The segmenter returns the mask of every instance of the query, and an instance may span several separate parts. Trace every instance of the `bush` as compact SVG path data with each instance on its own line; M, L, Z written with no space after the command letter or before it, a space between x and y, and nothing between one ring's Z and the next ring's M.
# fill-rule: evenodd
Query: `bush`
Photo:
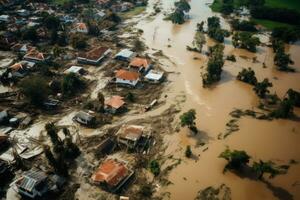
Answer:
M225 173L227 169L238 170L240 170L242 166L248 164L251 157L244 151L235 150L231 151L231 150L227 148L227 149L218 156L221 158L223 158L228 161L224 169L224 171Z
M232 42L234 47L237 48L241 48L246 49L252 52L256 52L256 46L260 44L260 42L259 38L252 36L254 35L248 32L237 32L233 35Z
M246 69L244 69L240 72L239 73L237 77L237 79L241 81L252 85L256 85L257 83L257 79L255 75L255 72L250 68Z
M87 47L87 38L84 36L80 34L73 34L70 39L71 44L73 48L80 49L85 49L83 48Z
M152 160L150 163L150 171L155 175L153 176L158 176L160 173L160 166L157 160Z
M75 74L73 73L69 73L63 77L62 84L62 91L64 95L71 95L78 91L78 90L84 86L84 82Z
M21 90L21 92L26 96L24 97L28 98L31 103L36 106L42 106L44 102L48 97L48 92L49 94L47 83L43 77L37 76L32 76L27 78L26 78L20 82L19 86Z

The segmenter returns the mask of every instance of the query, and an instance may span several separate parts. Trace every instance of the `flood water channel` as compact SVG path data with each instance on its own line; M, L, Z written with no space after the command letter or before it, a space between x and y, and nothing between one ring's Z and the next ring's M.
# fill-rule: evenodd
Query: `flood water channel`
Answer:
M153 5L158 4L162 10L160 14L150 17L145 14L136 27L143 30L143 40L151 50L160 50L172 61L164 66L165 71L172 72L169 76L170 85L166 93L170 96L168 100L170 104L174 103L177 96L185 95L185 100L181 105L182 112L192 109L197 111L197 127L201 132L196 136L191 136L188 130L183 128L177 133L165 137L165 143L167 147L165 154L184 159L182 163L171 171L169 178L172 184L160 188L159 193L170 193L170 200L191 200L195 198L198 191L209 186L218 186L223 183L231 188L232 199L300 199L300 165L291 165L287 174L278 176L273 179L266 178L267 183L240 176L230 172L222 174L226 161L217 157L227 146L231 149L244 150L256 161L261 160L271 160L279 164L288 164L291 159L300 161L300 122L295 120L278 120L266 121L243 117L238 121L239 131L233 133L225 139L218 140L218 135L226 130L226 124L231 118L229 114L234 108L251 109L258 106L259 100L253 91L251 86L236 80L236 76L241 69L250 67L254 70L259 81L268 78L274 84L270 92L275 92L281 99L289 88L300 91L300 43L286 47L295 63L294 67L299 71L295 73L280 72L275 69L273 62L273 52L269 47L263 46L258 47L257 53L251 53L245 50L234 49L229 38L225 42L225 55L236 55L237 62L226 61L223 70L221 81L211 88L203 88L201 75L208 58L202 54L187 51L186 46L191 45L195 32L197 23L204 21L210 16L220 16L223 28L230 29L229 24L217 13L213 13L209 7L213 0L191 0L190 20L181 25L174 25L169 21L165 21L163 13L168 13L173 6L174 0L150 0L147 8L146 13L153 13ZM189 159L183 158L185 147L190 144L196 159ZM203 50L207 50L207 45L213 45L209 38ZM200 142L208 143L203 147L195 147ZM295 113L299 116L300 110L296 108ZM253 63L254 56L258 62ZM267 67L263 68L263 61Z

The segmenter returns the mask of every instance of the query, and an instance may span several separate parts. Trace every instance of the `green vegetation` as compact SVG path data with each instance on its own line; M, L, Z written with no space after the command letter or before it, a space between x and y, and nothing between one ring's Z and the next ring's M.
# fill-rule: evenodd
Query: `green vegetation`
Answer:
M293 103L296 107L300 107L300 92L298 92L292 89L290 89L286 92L288 93L286 94L288 97Z
M198 31L197 31L194 37L193 44L193 45L199 53L200 51L201 53L204 44L206 43L205 35L202 32Z
M300 10L300 1L298 0L266 0L266 1L265 5L270 7L277 8L284 8Z
M259 179L262 179L264 174L266 173L270 174L269 178L273 178L278 175L281 174L285 174L287 171L288 167L282 166L284 167L279 167L274 164L273 162L269 161L266 162L261 160L258 162L254 162L252 166L253 171L257 174Z
M69 73L63 77L62 84L61 86L63 94L69 96L74 94L75 93L84 86L84 84L83 80L80 79L77 75L73 73Z
M239 170L244 166L248 164L251 157L244 151L234 150L232 151L228 148L218 156L221 158L223 158L228 161L224 169L224 173L225 172L228 170Z
M259 38L255 37L252 33L246 32L235 32L232 38L233 47L238 48L246 49L252 52L256 52L256 46L260 44L260 42Z
M255 75L255 72L250 68L246 69L244 68L237 76L237 80L239 80L246 83L253 85L256 85L257 83L257 79Z
M72 34L70 38L70 42L73 48L80 49L85 49L83 48L87 47L87 39L84 35L80 34Z
M220 20L220 18L213 16L214 17L210 17L207 19L208 27L208 35L212 38L219 42L223 42L225 37L228 37L230 35L228 31L223 29L221 29Z
M175 9L166 19L166 20L170 20L175 24L183 24L185 21L185 15L184 13L189 11L191 8L189 4L186 0L180 0L174 3Z
M150 163L150 167L149 165L150 171L155 175L153 176L158 176L160 173L160 166L157 160L152 160Z
M252 19L252 20L254 23L259 24L266 28L270 30L273 30L275 28L285 27L286 28L293 27L292 25L285 23L278 22L269 20L259 19Z
M26 78L20 82L19 86L21 90L21 91L25 96L33 105L38 106L42 106L44 102L48 97L48 92L49 94L47 83L43 77L39 76L32 76L27 78Z
M223 55L224 45L220 44L218 44L210 48L210 55L209 60L207 66L206 73L202 75L203 81L202 79L203 85L203 87L205 87L209 86L218 81L221 79L222 68L224 64Z
M293 68L289 67L289 64L293 64L294 62L291 60L290 55L285 53L285 49L284 44L282 41L274 40L272 42L273 49L275 53L274 62L277 67L278 70L283 71L288 71L293 72L295 71Z
M189 129L195 133L197 133L197 129L195 125L196 125L195 123L196 115L196 111L194 109L190 109L190 110L182 114L180 117L181 126L183 127L187 126Z
M269 83L269 79L265 78L262 82L259 82L255 85L253 89L257 95L257 96L261 98L265 98L266 94L268 94L271 92L268 89L268 88L273 86L273 85L270 81Z

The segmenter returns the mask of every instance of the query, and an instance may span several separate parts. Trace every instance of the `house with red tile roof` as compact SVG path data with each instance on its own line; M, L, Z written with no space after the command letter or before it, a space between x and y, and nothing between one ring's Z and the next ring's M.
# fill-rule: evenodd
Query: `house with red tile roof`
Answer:
M108 158L102 162L98 168L94 173L91 178L91 179L94 183L103 187L108 190L115 192L121 188L128 180L134 173L132 170L130 170L125 162L115 158Z
M112 96L112 97L106 100L105 101L105 109L106 111L111 113L114 114L120 112L125 106L125 104L124 97L118 96Z
M117 135L117 140L119 144L122 144L132 149L136 147L137 146L145 131L145 127L144 126L132 125L123 125L118 131L116 135Z
M145 58L136 57L132 59L129 65L129 68L139 72L142 73L147 72L150 68L151 67L150 60Z
M100 63L100 61L104 59L111 51L108 47L97 47L87 52L82 53L77 56L77 61L80 63L96 65Z
M121 70L116 71L115 74L116 83L118 84L122 84L129 85L135 87L138 83L140 79L140 75L136 72L134 72L126 70L121 69Z
M87 34L88 33L88 29L86 24L81 22L77 23L75 25L75 31L79 33L82 33Z
M47 60L47 59L44 54L35 49L33 49L27 53L24 57L25 60L35 62L42 62L46 60Z

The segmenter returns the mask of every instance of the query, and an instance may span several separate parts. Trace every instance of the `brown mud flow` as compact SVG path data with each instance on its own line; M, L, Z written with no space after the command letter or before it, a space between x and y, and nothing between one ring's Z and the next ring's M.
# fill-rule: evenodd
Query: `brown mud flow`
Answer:
M175 97L184 96L185 101L181 104L182 112L192 108L197 111L197 126L200 130L200 134L196 137L190 135L186 129L165 137L165 143L168 147L165 154L183 158L183 162L171 171L168 178L173 184L160 188L159 193L170 192L170 200L195 199L198 191L210 186L218 186L224 183L231 188L232 199L300 199L300 165L291 165L287 174L271 179L266 183L239 176L229 172L225 174L221 173L226 162L217 156L228 146L232 149L244 150L256 160L271 160L281 164L288 164L291 159L300 161L300 122L288 120L261 121L245 117L238 121L239 130L225 139L218 140L218 135L226 129L225 125L231 118L229 114L234 108L249 109L258 106L258 99L250 86L235 80L236 75L243 68L251 67L256 73L259 81L265 78L269 78L273 84L272 92L276 92L281 98L290 87L300 91L300 73L289 73L277 71L274 66L272 49L260 46L257 53L251 53L244 50L234 49L229 38L226 42L225 55L233 54L238 58L236 63L226 61L223 69L222 80L214 87L210 89L202 89L201 73L208 59L204 55L187 51L185 46L191 44L195 31L197 22L205 21L208 17L216 15L222 18L222 26L229 29L228 23L218 14L212 12L208 5L212 0L191 0L191 19L183 25L173 25L170 21L163 21L163 13L152 17L145 16L136 26L144 31L143 38L150 49L161 50L172 61L164 66L167 71L174 72L169 77L171 81L170 87L165 93L174 98L168 98L170 105ZM148 14L153 12L153 5L158 4L162 9L162 13L170 10L174 2L173 0L160 1L150 0L147 10ZM297 43L288 47L289 52L295 62L294 67L300 72L300 44ZM196 158L187 160L183 156L186 145L191 145ZM203 142L208 144L196 148L195 145ZM299 116L300 110L296 108L295 112ZM206 43L211 46L212 41ZM267 67L263 68L264 61ZM253 62L255 56L257 61Z

